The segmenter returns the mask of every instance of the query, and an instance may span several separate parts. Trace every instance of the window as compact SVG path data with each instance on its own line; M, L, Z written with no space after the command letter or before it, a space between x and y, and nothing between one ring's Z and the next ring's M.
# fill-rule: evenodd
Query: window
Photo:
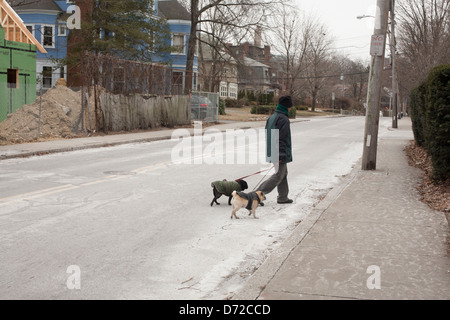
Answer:
M43 26L42 37L42 43L44 47L50 47L54 48L55 44L54 43L54 34L55 34L54 30L54 26Z
M33 31L34 27L33 25L26 25L27 30L34 36L34 29Z
M19 70L17 69L7 69L7 87L10 88L19 88Z
M42 74L42 78L43 88L45 88L47 89L52 87L52 67L44 66L43 69Z
M228 94L229 98L236 99L237 99L238 95L238 85L235 83L230 83L229 86L229 90Z
M225 98L229 97L228 96L228 87L226 82L221 82L220 85L220 97Z
M174 34L173 37L172 41L172 45L175 51L175 53L182 54L186 53L185 52L185 37L184 35L180 35Z
M66 25L59 25L58 34L60 36L66 36Z

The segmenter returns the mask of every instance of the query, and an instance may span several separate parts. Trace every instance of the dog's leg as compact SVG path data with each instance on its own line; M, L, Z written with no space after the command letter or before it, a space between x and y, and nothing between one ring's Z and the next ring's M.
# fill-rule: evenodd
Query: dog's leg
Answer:
M256 217L256 209L258 206L258 204L255 200L252 205L251 211L250 211L249 215L253 214L254 219L258 219L258 217Z
M219 192L217 190L214 186L213 188L213 193L214 197L211 203L211 205L212 207L215 202L218 205L220 205L220 203L218 203L217 199L221 197L222 194Z
M214 186L213 188L213 193L214 197L210 205L211 206L213 206L214 202L216 202L216 194ZM213 187L213 184L212 185Z
M218 206L219 205L221 204L217 202L218 197L216 196L215 195L211 203L211 205L212 207L215 202Z
M240 209L238 208L234 208L233 206L233 210L230 218L233 219L234 216L235 219L239 219L240 218L236 216L236 212Z
M233 197L234 196L230 196L228 201L228 205L231 205L231 201Z

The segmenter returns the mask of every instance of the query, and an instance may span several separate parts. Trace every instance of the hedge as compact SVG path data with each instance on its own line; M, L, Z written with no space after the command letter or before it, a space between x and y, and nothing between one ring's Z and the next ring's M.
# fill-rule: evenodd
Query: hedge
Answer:
M266 105L262 106L256 105L258 106L253 106L251 109L251 114L265 114L270 115L274 113L276 108L276 106L270 106Z
M433 162L433 178L438 181L444 181L450 178L450 64L434 68L430 73L426 81L416 88L412 90L410 95L411 101L411 115L413 123L413 130L416 142L427 150Z
M270 115L274 113L277 107L278 106L258 105L257 106L253 106L251 109L251 114L263 114ZM289 111L289 118L294 119L296 118L296 107L292 107Z
M410 94L411 106L411 116L413 127L413 132L415 139L416 143L420 146L424 147L425 141L426 112L425 107L425 93L426 89L425 82L419 86L413 89Z

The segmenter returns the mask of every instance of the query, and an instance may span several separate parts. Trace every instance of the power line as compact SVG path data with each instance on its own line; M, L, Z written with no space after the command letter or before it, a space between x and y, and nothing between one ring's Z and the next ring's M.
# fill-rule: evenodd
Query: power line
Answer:
M315 76L311 76L297 77L294 79L314 79L333 78L339 78L342 76L349 76L356 75L369 74L369 71L365 71L363 72L347 73L343 73L332 75ZM287 77L274 77L277 79L290 79Z

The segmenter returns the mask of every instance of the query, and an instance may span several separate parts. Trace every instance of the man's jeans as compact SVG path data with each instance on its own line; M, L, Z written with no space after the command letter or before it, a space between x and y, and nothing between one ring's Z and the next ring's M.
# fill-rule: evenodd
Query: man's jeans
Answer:
M278 191L278 196L277 201L284 201L288 200L289 186L288 188L287 175L288 173L287 168L287 164L282 164L277 165L279 170L267 180L260 185L259 191L263 191L266 194L271 193L276 186Z

